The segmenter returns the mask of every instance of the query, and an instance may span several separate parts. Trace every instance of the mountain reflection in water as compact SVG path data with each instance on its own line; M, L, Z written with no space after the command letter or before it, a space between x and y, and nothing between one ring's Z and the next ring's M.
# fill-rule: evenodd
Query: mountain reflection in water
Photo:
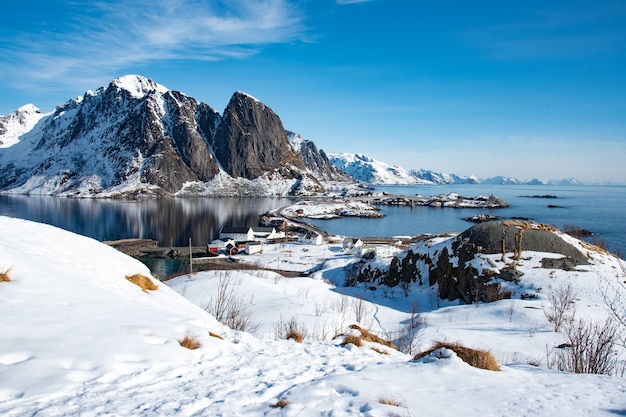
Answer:
M253 226L258 224L258 215L268 210L292 204L294 200L283 198L181 198L133 200L73 199L38 196L0 196L0 214L49 224L102 241L129 238L146 238L158 240L162 246L187 246L191 237L194 246L200 246L217 237L221 227L226 225L239 226Z

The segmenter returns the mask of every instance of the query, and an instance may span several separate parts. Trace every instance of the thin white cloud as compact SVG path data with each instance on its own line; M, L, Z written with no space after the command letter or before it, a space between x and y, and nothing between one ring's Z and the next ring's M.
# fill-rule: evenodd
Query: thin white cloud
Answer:
M370 2L374 0L336 0L337 4L341 5L352 4Z
M145 65L160 60L214 60L245 57L256 53L266 45L297 40L304 32L301 13L288 0L185 0L173 2L168 0L140 0L131 2L119 1L99 1L85 5L80 5L72 19L66 23L67 31L62 32L31 34L3 41L3 57L0 62L0 76L14 85L21 83L31 86L44 83L75 83L80 79L99 79L131 66Z

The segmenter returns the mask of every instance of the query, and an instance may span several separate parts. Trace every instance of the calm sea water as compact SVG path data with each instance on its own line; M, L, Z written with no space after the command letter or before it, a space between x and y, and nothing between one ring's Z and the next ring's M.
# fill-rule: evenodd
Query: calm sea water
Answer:
M505 218L527 218L542 223L549 224L561 229L567 224L588 230L594 233L596 239L604 240L611 251L619 251L626 254L626 186L529 186L447 185L445 186L396 186L376 187L376 191L386 191L393 194L412 196L419 194L431 196L456 192L464 196L494 195L508 202L511 207L504 209L463 209L420 207L403 207L383 206L382 210L386 216L380 219L358 219L310 220L315 224L332 233L350 236L395 236L418 235L424 233L460 232L474 225L462 219L478 214L487 213ZM531 198L529 197L551 195L558 198ZM550 204L561 208L548 208Z
M505 218L527 218L561 228L568 224L589 230L606 242L610 250L626 252L626 187L592 186L504 186L463 185L459 186L407 186L377 187L376 190L412 196L418 194L429 196L454 192L467 196L487 195L492 194L510 203L510 208L489 210L418 207L382 207L386 217L378 219L349 218L330 220L310 220L315 224L332 233L349 236L401 236L452 231L459 232L471 227L463 218L482 213L489 213ZM187 246L190 237L194 245L200 246L217 237L220 227L227 225L239 226L256 224L259 214L271 209L291 204L294 200L281 198L196 198L129 201L111 200L84 200L31 196L0 196L0 215L22 218L51 224L102 241L133 237L157 239L163 246ZM557 199L527 198L537 195L555 195ZM562 208L548 208L548 205L556 205Z

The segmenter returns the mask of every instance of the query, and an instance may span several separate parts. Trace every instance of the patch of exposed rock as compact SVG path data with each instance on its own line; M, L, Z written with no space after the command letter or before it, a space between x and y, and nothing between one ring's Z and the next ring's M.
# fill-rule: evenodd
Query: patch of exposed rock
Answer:
M488 302L510 297L510 293L503 290L502 282L520 282L524 273L515 268L516 261L520 260L524 251L560 254L560 258L547 257L541 261L544 268L557 268L569 270L589 263L585 254L561 237L558 230L550 226L520 221L499 221L478 224L458 235L438 242L430 240L416 244L406 251L393 258L388 269L373 267L364 261L351 270L350 282L366 282L382 284L390 286L405 286L412 283L431 286L438 285L439 298L451 300L459 299L466 303L481 301ZM502 267L498 267L487 255L502 254Z

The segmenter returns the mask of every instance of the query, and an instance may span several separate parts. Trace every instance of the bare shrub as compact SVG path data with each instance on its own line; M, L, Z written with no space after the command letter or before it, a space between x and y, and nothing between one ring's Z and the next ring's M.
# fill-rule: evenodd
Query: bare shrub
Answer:
M0 282L11 282L10 273L12 269L12 267L10 267L3 270L0 270Z
M215 317L218 321L234 330L245 331L253 334L259 329L260 325L252 320L252 314L248 308L248 304L245 303L243 298L237 295L234 288L235 284L234 279L229 271L224 274L220 275L216 294L212 295L207 304L203 306L204 310Z
M181 346L188 349L193 350L197 349L201 347L201 343L194 337L190 335L185 335L179 342L180 346Z
M492 354L488 351L475 349L466 347L458 343L452 343L437 341L432 348L416 355L412 360L417 360L426 356L439 349L444 348L449 349L455 352L459 358L471 366L482 369L494 371L499 371L500 369L498 362Z
M145 292L149 290L157 290L159 285L154 284L151 278L141 274L133 274L135 275L130 275L124 276L127 280L138 286Z
M417 303L413 303L411 307L411 317L395 332L391 332L385 335L388 339L393 340L397 350L410 355L414 354L419 350L420 342L420 333L422 329L426 327L426 321L419 313L419 306Z
M549 322L553 324L553 328L555 332L559 331L563 324L573 319L575 306L574 303L576 296L576 294L570 283L558 287L552 292L548 296L549 305L543 307L544 314Z
M561 371L580 373L603 374L612 375L623 372L619 369L619 358L615 349L616 345L620 338L620 325L610 317L605 322L600 323L585 319L578 319L567 324L564 328L565 343L552 351L552 357L549 356L548 365Z
M361 324L365 325L365 319L370 317L373 313L371 305L364 300L363 297L355 298L352 302L352 307L354 315L355 321Z
M604 302L608 308L611 315L621 329L620 334L621 339L617 343L621 345L626 350L626 306L620 291L607 284L601 290ZM623 267L620 261L620 267Z
M604 239L598 237L594 237L590 240L591 245L595 246L603 251L608 252L609 249L608 244Z
M577 238L588 237L592 236L593 235L590 231L586 230L574 225L565 224L562 229L564 233Z
M297 322L296 316L294 316L286 322L281 315L279 322L274 325L274 333L276 338L280 339L293 340L300 343L305 339L307 333L306 329L303 324Z
M396 407L400 407L402 404L397 400L385 395L381 395L377 400L378 403L382 404Z
M219 339L223 340L223 337L217 334L210 331L209 332L209 336Z

